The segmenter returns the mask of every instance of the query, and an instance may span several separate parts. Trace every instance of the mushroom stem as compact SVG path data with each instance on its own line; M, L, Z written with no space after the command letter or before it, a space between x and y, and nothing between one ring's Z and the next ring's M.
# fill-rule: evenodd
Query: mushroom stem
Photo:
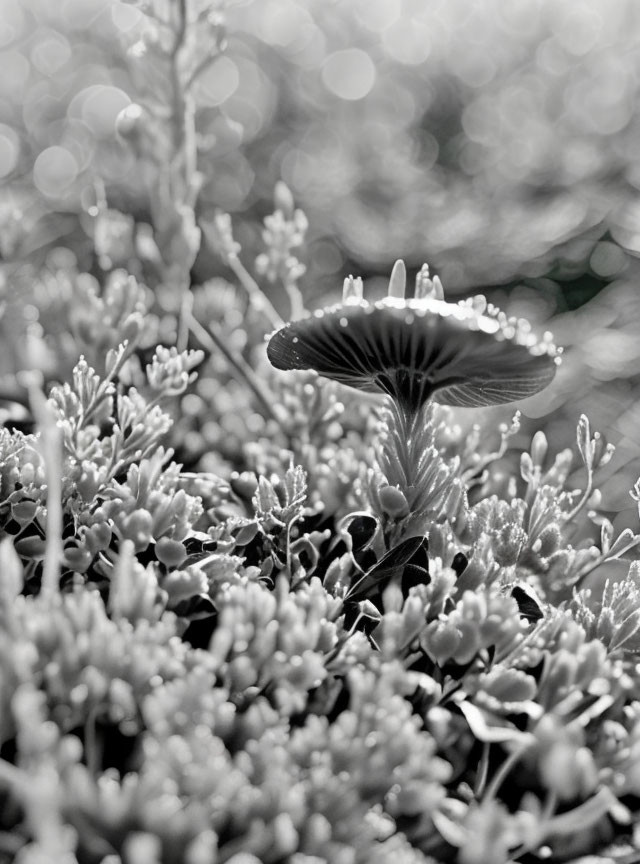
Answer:
M393 476L395 485L399 485L410 506L414 496L414 491L418 482L417 469L420 458L419 429L425 422L426 404L417 412L408 411L395 400L390 399L388 409L386 428L382 443L383 456L386 463L387 474Z

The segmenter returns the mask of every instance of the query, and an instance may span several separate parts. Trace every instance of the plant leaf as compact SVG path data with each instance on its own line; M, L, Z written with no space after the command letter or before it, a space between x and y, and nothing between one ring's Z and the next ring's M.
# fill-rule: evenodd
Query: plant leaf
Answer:
M384 581L388 581L400 570L408 565L417 554L427 547L428 542L425 536L415 536L406 539L389 551L352 586L347 594L345 599L353 600L357 597L364 597L371 593L371 590ZM416 566L420 566L424 556L420 554Z

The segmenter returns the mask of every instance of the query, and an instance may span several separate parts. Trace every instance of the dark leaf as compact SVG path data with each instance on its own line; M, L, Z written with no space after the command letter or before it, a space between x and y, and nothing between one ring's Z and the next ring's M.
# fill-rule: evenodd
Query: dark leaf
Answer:
M362 570L366 571L375 565L377 558L374 551L371 547L378 529L378 522L374 517L368 514L355 514L347 524L346 531L350 539L350 550L355 562Z
M462 552L458 552L454 557L451 566L455 573L457 577L460 577L466 568L468 564L468 559Z
M406 598L410 589L418 585L430 583L429 569L428 548L428 542L425 536L423 543L417 550L405 567L403 572L401 586L403 594Z
M180 602L172 610L175 614L190 621L197 621L210 618L216 614L216 607L210 598L205 595L196 595Z
M531 623L533 623L545 617L538 600L530 589L526 586L515 586L511 592L511 596L515 599L520 611L520 615Z
M423 561L422 552L426 553L428 542L426 537L420 536L415 536L406 539L388 552L351 587L345 598L351 600L365 597L370 594L372 589L378 586L383 582L388 582L395 575L409 564L413 562L414 556L418 555L416 566L420 567Z
M372 541L378 526L377 520L372 516L365 514L354 516L347 527L347 531L351 538L353 551L358 552L367 547Z

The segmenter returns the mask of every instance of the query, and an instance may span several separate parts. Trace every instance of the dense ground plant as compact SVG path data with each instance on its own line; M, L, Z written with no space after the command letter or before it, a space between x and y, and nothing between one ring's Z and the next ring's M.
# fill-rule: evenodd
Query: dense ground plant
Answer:
M114 341L98 372L81 356L68 382L51 387L46 401L33 381L27 383L37 428L29 433L8 424L1 436L0 648L2 856L20 862L346 862L491 862L570 860L590 852L631 860L639 796L640 722L637 659L640 643L638 563L632 560L640 538L628 529L618 536L598 510L594 474L613 452L582 416L576 442L586 473L584 489L567 488L572 453L549 456L547 439L538 432L507 485L497 479L519 418L495 432L459 429L450 406L472 407L521 399L551 383L560 356L547 334L541 338L479 299L448 304L439 280L420 270L414 297L406 298L406 270L400 261L391 275L388 298L368 304L358 280L346 279L343 304L284 324L271 335L266 354L279 371L259 364L273 415L256 440L246 440L232 462L219 455L219 473L184 469L171 446L176 403L197 391L196 375L207 363L203 349L158 347L145 365L134 345L147 313L143 303L114 324ZM613 561L622 561L623 577L589 589L589 578ZM571 543L587 520L600 526L600 541ZM114 289L109 280L85 326L91 331ZM239 413L258 398L236 364L234 378L250 392ZM381 395L348 398L356 389Z
M631 862L640 856L637 822L640 811L640 533L615 530L600 505L597 476L614 451L581 415L574 449L557 452L540 430L523 449L519 410L508 424L473 423L483 406L517 402L553 386L560 353L551 340L478 297L452 304L425 264L409 294L405 264L395 264L385 299L365 301L362 280L347 278L341 305L307 311L299 289L307 222L286 184L277 183L253 269L247 261L246 229L222 210L199 212L203 142L194 121L196 85L225 47L221 3L153 0L133 22L138 101L117 116L118 148L133 147L151 168L140 175L149 210L120 213L98 183L79 218L87 228L83 255L57 244L45 255L28 254L30 232L1 238L23 249L3 270L0 495L0 861L22 864L386 864L533 864L545 861ZM220 261L219 274L200 283L193 267L204 252ZM577 462L584 482L574 489L572 462Z

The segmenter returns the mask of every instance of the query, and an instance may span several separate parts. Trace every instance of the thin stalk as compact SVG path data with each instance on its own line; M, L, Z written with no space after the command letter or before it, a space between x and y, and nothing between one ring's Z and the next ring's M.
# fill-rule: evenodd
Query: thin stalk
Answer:
M563 520L566 523L570 523L586 505L593 491L593 474L590 472L588 476L586 487L579 501L570 512L564 515Z
M578 502L569 513L564 515L564 521L567 523L571 522L587 503L593 491L594 477L594 471L593 462L586 458L584 460L586 471L586 484L585 489Z
M60 568L63 552L62 534L63 528L62 493L62 467L63 461L62 434L42 392L35 385L30 392L32 409L40 430L47 489L46 542L41 591L43 596L51 597L59 593Z
M74 442L77 446L77 439L79 431L85 427L97 409L107 397L109 384L115 381L125 362L129 357L135 347L135 342L129 340L122 343L123 349L117 361L109 373L105 376L93 397L82 413L79 424L74 431Z
M499 789L509 773L531 745L527 742L512 752L504 761L493 777L491 783L486 787L485 800L491 800L496 798Z
M201 75L206 71L219 59L220 55L218 52L214 54L205 56L197 65L191 74L187 82L187 88L190 89Z
M302 318L304 315L304 302L301 292L296 283L290 280L286 280L284 286L290 302L291 319L296 320Z
M181 170L183 188L179 190L172 188L172 193L182 199L182 205L193 213L201 185L202 179L197 166L198 158L196 124L196 107L189 81L185 81L181 66L181 56L188 47L190 39L190 15L189 0L178 0L178 15L179 21L175 39L170 58L171 62L173 149L173 164ZM188 335L188 321L192 305L190 272L193 261L189 258L190 252L186 251L186 259L175 263L181 264L178 287L182 298L179 311L177 346L179 351L186 350Z
M95 777L99 776L102 756L97 727L98 708L94 706L89 711L84 725L85 743L84 747L86 763L91 774Z
M478 766L478 770L474 787L474 794L477 800L481 798L487 782L489 766L490 744L489 742L484 742L482 746L482 751Z
M219 328L211 321L208 331L190 313L188 322L190 330L203 347L212 353L220 351L231 366L250 389L263 409L266 417L279 421L270 402L260 389L260 382L251 368L242 357L234 353L228 348L219 332Z
M582 569L572 584L573 589L578 587L588 575L604 562L612 560L620 560L621 556L635 548L639 545L639 541L635 538L626 545L622 547L611 557L605 553L596 558Z
M255 310L265 315L273 329L278 329L283 325L283 321L256 281L247 270L237 254L228 256L228 265L246 291Z
M178 330L176 343L176 347L179 353L185 351L188 347L188 342L190 323L193 317L192 313L194 298L193 293L187 289L183 293L178 323Z

